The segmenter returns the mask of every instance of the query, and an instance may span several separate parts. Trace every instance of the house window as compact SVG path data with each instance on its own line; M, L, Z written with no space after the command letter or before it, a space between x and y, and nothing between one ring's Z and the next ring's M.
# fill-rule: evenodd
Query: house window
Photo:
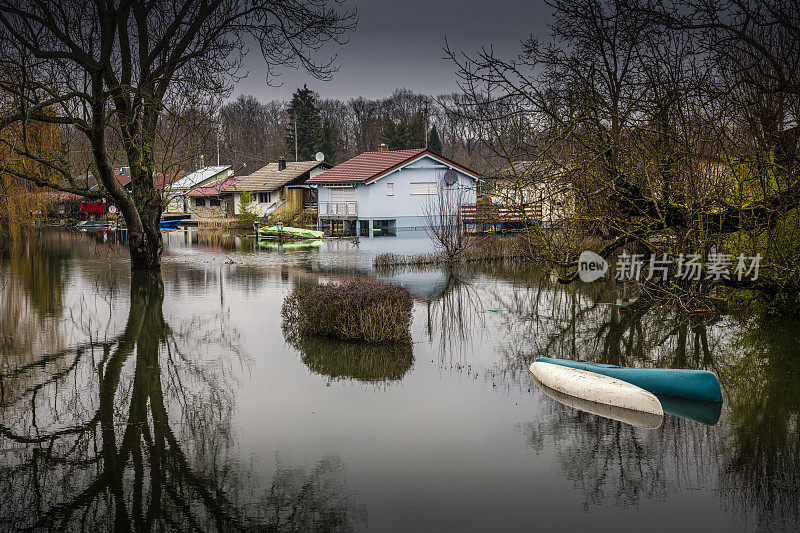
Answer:
M394 183L387 183L386 186L386 195L389 196L393 196L394 194Z
M432 195L436 194L436 182L411 182L410 185L410 195Z
M221 205L220 200L219 198L210 198L209 201L209 205L213 207L218 207Z
M201 207L205 206L205 198L196 198L195 201L195 206L197 207Z
M258 203L265 204L266 204L271 202L271 193L269 192L259 192L258 194L257 192L257 197Z

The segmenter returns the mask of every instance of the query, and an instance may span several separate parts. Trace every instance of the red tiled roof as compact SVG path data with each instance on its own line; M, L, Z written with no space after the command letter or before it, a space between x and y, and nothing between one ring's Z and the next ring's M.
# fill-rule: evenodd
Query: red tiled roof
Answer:
M165 175L161 173L155 174L153 180L155 188L164 188L165 184L170 184L184 175L183 171L176 174L169 174ZM123 187L127 187L130 183L132 178L130 173L123 173L119 170L115 170L115 175L117 179ZM95 191L99 190L99 183L92 186L90 190Z
M185 196L217 196L221 194L229 193L232 191L225 191L223 190L233 185L246 176L232 176L228 177L224 177L190 191Z
M366 152L321 173L307 181L307 183L353 182L364 182L374 177L400 165L426 151L425 149L412 149L381 152Z

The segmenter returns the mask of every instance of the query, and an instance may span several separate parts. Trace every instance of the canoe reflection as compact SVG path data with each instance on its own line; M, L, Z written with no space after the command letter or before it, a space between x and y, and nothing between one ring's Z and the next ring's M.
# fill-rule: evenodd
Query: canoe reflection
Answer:
M565 394L550 388L540 382L533 376L533 380L542 391L555 400L569 407L592 414L618 421L637 427L649 429L655 429L660 427L663 421L663 415L659 415L632 410L599 403Z
M717 424L721 415L722 403L660 395L656 394L661 404L664 412L670 414L706 425L713 426Z

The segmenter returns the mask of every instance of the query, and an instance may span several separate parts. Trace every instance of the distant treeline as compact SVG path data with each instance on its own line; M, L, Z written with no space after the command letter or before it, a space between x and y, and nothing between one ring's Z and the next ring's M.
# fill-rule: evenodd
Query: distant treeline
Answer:
M463 118L462 105L463 96L456 94L433 96L418 94L404 88L396 89L390 97L378 99L353 98L346 101L320 98L318 94L305 87L297 90L291 100L261 101L251 95L242 95L222 107L220 114L220 162L234 165L238 174L247 174L280 157L295 160L294 140L295 120L297 121L299 160L308 159L321 150L329 163L339 163L363 152L377 150L380 143L386 143L390 150L427 147L461 163L476 168L481 168L481 140L469 121ZM213 135L207 135L206 161L216 153L216 141Z

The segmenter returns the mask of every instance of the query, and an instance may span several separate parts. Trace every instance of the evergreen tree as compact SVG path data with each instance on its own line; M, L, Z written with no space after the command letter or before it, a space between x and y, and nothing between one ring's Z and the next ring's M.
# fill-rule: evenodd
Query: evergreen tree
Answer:
M406 125L402 123L396 123L389 119L381 132L380 137L380 142L387 144L390 150L399 150L406 149L407 145L406 140Z
M294 93L287 111L290 121L288 125L286 139L287 149L291 159L295 154L295 122L296 120L297 143L297 158L301 161L313 160L322 143L323 131L322 121L317 103L319 96L305 85Z
M442 151L442 144L435 124L431 129L429 135L427 148L433 152L441 155Z
M425 146L425 131L426 127L424 114L420 113L416 113L411 118L406 128L405 148L411 149L424 148Z
M317 150L324 154L326 162L332 164L336 163L337 156L338 138L335 130L330 120L326 119L323 122L321 140Z

